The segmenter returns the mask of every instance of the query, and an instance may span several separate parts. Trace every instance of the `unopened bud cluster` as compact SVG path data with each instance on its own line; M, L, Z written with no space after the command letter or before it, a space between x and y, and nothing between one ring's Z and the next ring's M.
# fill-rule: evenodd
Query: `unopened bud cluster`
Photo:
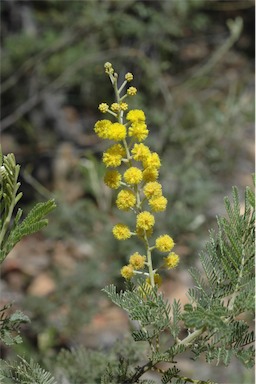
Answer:
M119 240L126 240L133 236L137 236L145 245L145 256L137 252L130 256L128 264L121 269L121 275L126 279L130 279L137 274L145 276L147 284L151 286L160 285L161 279L157 272L160 268L173 269L179 264L179 256L172 251L175 244L172 238L166 234L153 239L156 212L166 211L167 200L162 191L162 186L158 180L161 161L157 153L151 150L144 142L149 133L144 112L137 109L129 110L129 106L124 100L137 94L137 89L131 85L125 92L126 84L134 79L132 73L126 73L124 82L118 87L117 82L118 76L109 62L105 64L105 71L110 79L115 91L116 99L110 106L104 102L99 105L99 110L104 114L108 113L115 121L105 119L97 121L94 127L95 133L102 139L113 141L103 155L103 162L107 168L104 181L107 186L118 191L116 201L117 208L123 211L132 211L135 215L134 227L130 228L124 223L119 223L114 226L113 231L114 237ZM152 253L154 249L167 254L163 259L162 265L158 268L153 268Z

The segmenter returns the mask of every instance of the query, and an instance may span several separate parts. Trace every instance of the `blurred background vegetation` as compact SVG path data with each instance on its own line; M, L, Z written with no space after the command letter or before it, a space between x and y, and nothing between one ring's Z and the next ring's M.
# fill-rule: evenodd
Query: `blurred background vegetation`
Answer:
M162 157L161 181L169 201L167 213L159 215L157 231L172 234L177 244L176 251L181 255L182 263L179 271L166 275L166 287L171 292L173 288L190 284L187 276L181 271L196 262L216 215L223 212L223 196L230 193L232 184L241 188L251 184L254 160L254 1L165 0L157 1L122 0L66 1L53 0L21 1L1 0L1 144L4 153L13 152L22 168L23 207L25 211L37 201L55 196L58 206L45 233L23 240L14 250L2 268L2 302L12 300L30 316L32 322L24 332L27 340L14 353L32 353L41 362L54 357L61 347L71 347L79 344L106 348L129 327L127 320L120 312L112 308L100 290L110 282L122 287L119 270L131 252L140 247L131 241L118 243L112 238L111 229L120 216L114 205L114 196L103 183L104 168L100 161L104 146L93 133L94 122L102 117L97 108L99 102L113 102L112 88L102 66L109 60L121 77L128 71L134 74L134 84L139 92L129 105L145 111L150 132L148 143ZM11 356L12 352L3 349L3 356ZM174 288L180 297L185 294Z

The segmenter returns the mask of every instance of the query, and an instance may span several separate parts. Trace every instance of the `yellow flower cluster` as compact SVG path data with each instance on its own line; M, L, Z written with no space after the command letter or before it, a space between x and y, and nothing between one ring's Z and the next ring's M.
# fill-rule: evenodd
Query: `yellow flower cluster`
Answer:
M136 252L130 256L129 263L121 269L121 275L126 279L130 279L137 274L145 276L145 283L152 287L161 285L161 278L153 264L151 251L156 249L162 252L170 252L175 245L173 239L167 234L157 237L154 245L150 246L149 241L153 233L155 222L155 212L166 211L167 201L162 192L162 186L158 181L161 162L159 155L143 143L149 133L146 122L146 117L144 111L137 109L129 109L129 104L123 100L137 94L137 89L132 86L125 91L127 83L133 81L133 75L129 72L125 75L123 84L118 87L117 82L118 77L113 68L110 62L105 64L105 71L110 79L115 91L116 99L110 106L104 102L99 105L99 110L104 114L109 113L114 121L106 119L97 121L94 127L94 131L100 139L114 141L103 154L103 162L108 169L103 180L107 186L115 190L121 188L117 194L116 205L119 210L131 211L136 215L134 229L130 229L125 223L118 223L113 228L113 235L118 240L125 240L134 235L144 242L147 257ZM162 267L168 269L175 268L179 261L179 256L172 252L163 259ZM122 166L122 170L114 169ZM149 271L144 271L146 266Z
M131 233L129 227L127 225L120 223L114 226L112 231L115 238L119 240L125 240L131 237Z
M170 251L174 246L174 242L172 238L168 235L166 234L167 235L163 235L157 238L155 244L156 247L159 251L164 252Z
M124 179L127 184L139 184L142 180L142 172L139 168L135 167L129 167L125 172L123 176L124 176Z
M118 189L120 186L122 177L120 173L118 171L114 170L108 170L105 175L104 180L105 184L110 188L114 189Z
M116 203L118 209L126 211L135 206L136 202L136 197L134 193L130 190L122 190L118 193Z
M176 267L178 265L179 261L179 257L176 253L172 252L165 258L164 259L164 264L167 269L172 269Z
M122 160L125 155L125 149L122 145L118 144L117 144L108 148L108 149L103 155L103 162L106 166L107 167L117 167L121 165Z

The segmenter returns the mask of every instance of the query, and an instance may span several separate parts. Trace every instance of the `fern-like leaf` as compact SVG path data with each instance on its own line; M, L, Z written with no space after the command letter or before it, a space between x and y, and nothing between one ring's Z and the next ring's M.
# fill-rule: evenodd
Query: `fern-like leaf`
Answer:
M47 202L38 204L32 209L24 220L20 222L22 215L22 210L18 209L14 218L13 216L14 208L22 196L22 193L17 193L20 186L18 179L20 167L16 162L14 154L8 154L6 157L1 154L0 173L0 263L4 260L13 247L25 236L41 230L48 222L45 216L53 210L56 206L54 200L50 200Z
M3 361L1 361L0 373L0 382L3 383L31 384L57 384L56 380L50 373L45 370L37 363L32 359L28 361L21 357L19 357L19 361L14 362L10 363Z

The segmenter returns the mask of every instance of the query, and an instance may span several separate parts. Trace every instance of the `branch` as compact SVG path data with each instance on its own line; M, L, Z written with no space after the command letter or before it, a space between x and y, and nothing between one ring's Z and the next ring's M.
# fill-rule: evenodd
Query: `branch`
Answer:
M198 338L203 332L204 334L205 328L206 327L203 327L199 329L188 335L185 339L181 340L179 340L175 343L178 345L190 346L194 340Z

